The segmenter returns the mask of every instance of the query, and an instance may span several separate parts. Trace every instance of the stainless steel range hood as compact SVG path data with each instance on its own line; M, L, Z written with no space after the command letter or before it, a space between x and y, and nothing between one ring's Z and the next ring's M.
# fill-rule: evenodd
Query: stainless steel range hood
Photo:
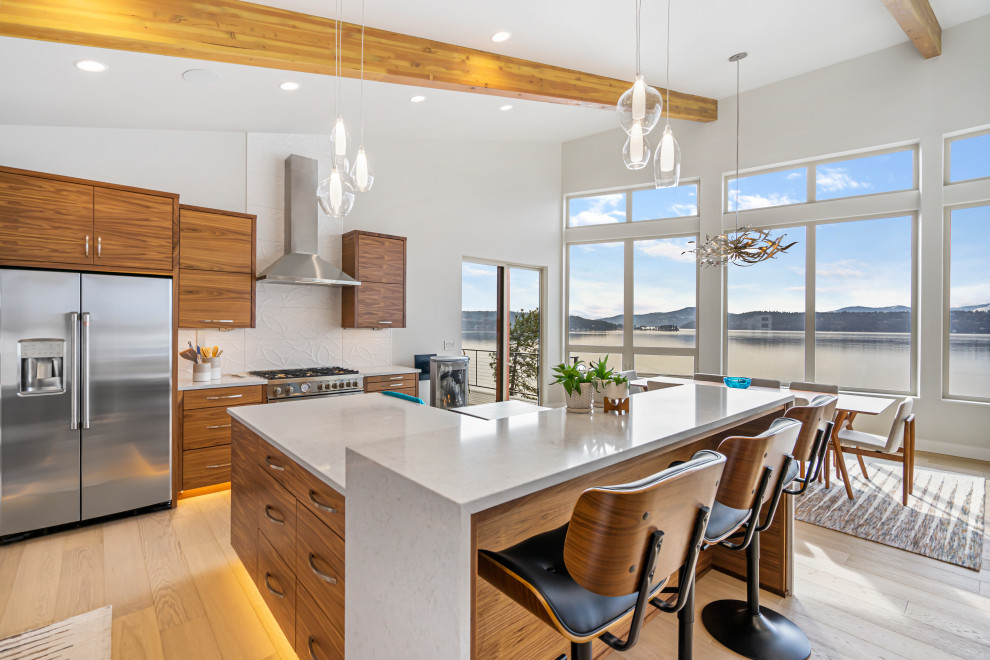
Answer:
M285 255L260 274L257 279L277 283L334 286L353 286L361 284L335 266L318 256L318 201L316 193L318 182L318 160L291 154L285 161L284 193L285 235L284 241Z

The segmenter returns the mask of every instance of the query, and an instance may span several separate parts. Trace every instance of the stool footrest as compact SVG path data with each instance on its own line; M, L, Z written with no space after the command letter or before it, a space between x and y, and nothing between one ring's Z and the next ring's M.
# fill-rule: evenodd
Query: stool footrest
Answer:
M782 615L766 607L759 607L759 615L753 616L747 602L735 600L719 600L706 605L702 611L702 621L705 628L719 643L742 656L756 660L805 660L811 656L811 646L807 637L798 626Z

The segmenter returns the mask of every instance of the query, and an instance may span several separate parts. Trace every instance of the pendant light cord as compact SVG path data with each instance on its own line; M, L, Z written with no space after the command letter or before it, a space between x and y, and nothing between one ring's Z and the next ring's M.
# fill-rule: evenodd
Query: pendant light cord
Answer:
M364 80L364 65L365 57L364 53L365 43L365 0L362 0L361 10L361 22L362 26L361 33L361 71L360 94L360 116L361 120L360 129L360 144L363 148L364 142L364 125L363 102Z
M640 57L641 45L641 18L640 20L642 0L635 0L636 14L635 24L636 30L636 37L635 41L636 45L636 76L638 77L641 73Z
M741 58L736 60L737 70L737 90L736 99L737 103L736 114L736 174L735 207L735 224L736 232L738 232L739 196L740 190L739 170L740 136L740 65Z
M668 0L667 5L667 34L666 49L667 53L666 62L666 88L667 96L666 100L667 120L667 126L669 126L670 99L669 98L670 91L669 78L670 50L670 22L671 0Z

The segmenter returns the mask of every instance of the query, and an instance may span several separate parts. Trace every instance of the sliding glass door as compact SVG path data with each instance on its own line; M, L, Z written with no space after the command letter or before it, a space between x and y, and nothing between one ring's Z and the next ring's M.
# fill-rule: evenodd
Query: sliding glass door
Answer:
M538 402L542 399L541 383L543 271L539 268L489 262L463 261L462 268L462 351L469 359L470 404L476 404L515 399Z

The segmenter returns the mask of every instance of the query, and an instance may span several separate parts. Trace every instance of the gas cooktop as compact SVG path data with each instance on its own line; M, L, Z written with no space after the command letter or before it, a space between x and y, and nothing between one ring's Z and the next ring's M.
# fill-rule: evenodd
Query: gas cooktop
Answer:
M299 397L339 395L344 394L360 394L363 390L363 378L357 377L358 371L339 367L313 367L308 368L250 371L252 375L260 376L268 380L267 390L269 402Z
M251 371L248 373L270 380L277 380L297 378L308 378L330 376L355 375L358 371L335 366L332 367L321 367L301 368L277 370L267 370Z

